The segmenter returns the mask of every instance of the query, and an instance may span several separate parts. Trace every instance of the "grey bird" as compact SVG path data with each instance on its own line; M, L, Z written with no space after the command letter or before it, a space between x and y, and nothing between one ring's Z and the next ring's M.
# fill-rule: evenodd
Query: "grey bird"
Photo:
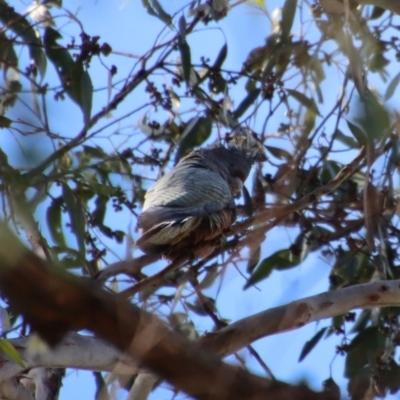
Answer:
M173 259L183 252L189 252L191 256L203 257L211 253L222 236L231 226L236 218L236 212L234 198L239 196L244 184L254 162L266 160L264 147L248 132L234 134L226 147L219 145L194 150L180 161L175 167L155 183L146 193L142 213L138 218L138 225L142 234L136 245L144 252L148 254L161 254L167 258Z

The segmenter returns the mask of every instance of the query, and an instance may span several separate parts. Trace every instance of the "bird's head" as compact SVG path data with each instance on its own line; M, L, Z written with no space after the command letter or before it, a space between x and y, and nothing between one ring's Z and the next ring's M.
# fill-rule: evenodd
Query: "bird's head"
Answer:
M237 128L234 132L228 139L228 147L241 153L253 164L255 162L262 162L267 160L265 150L261 142L256 139L251 132L243 128Z
M266 160L265 151L262 144L254 138L252 134L244 130L235 133L229 138L227 147L221 146L217 146L208 150L207 154L212 163L216 167L214 171L220 173L223 178L227 181L231 191L234 196L239 195L254 163Z

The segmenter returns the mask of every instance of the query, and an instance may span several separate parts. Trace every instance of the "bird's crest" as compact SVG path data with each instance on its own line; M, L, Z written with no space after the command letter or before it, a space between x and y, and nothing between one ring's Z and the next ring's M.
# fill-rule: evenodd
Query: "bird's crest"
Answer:
M266 161L267 157L262 143L257 140L250 131L242 128L239 128L234 131L228 142L228 146L231 148L236 148L240 150L245 151L247 155L255 161Z

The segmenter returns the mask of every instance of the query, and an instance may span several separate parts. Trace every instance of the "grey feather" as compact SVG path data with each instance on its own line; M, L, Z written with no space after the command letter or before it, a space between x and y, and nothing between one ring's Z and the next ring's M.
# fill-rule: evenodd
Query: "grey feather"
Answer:
M195 150L185 157L169 172L155 183L146 193L143 208L143 212L138 218L138 226L143 233L137 244L144 252L164 251L170 246L171 250L183 240L182 244L191 245L214 240L234 222L236 215L234 197L238 196L254 162L261 159L265 155L261 146L254 138L244 135L235 135L227 147L217 146Z

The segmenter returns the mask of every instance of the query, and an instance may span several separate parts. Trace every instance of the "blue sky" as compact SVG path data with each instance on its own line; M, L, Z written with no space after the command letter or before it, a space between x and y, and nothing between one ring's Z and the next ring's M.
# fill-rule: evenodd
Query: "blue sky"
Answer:
M274 272L269 279L259 285L243 292L244 281L235 268L228 269L225 275L223 287L217 298L217 304L221 317L234 321L263 310L327 290L330 267L318 254L311 254L303 265L293 270ZM115 0L111 1L91 0L64 0L64 6L72 12L76 11L88 34L101 36L101 42L108 42L114 50L139 56L152 47L155 39L163 26L157 19L148 15L139 0ZM321 343L301 364L297 362L303 344L315 334L318 329L328 325L330 321L322 321L317 324L312 324L295 331L273 336L257 342L253 345L278 379L293 382L305 377L314 389L320 389L322 381L330 377L330 360L334 358L334 346L340 342L334 335ZM214 60L226 39L229 49L225 69L239 70L250 50L264 44L264 39L270 32L269 20L255 9L244 5L233 8L228 18L207 27L201 26L198 32L190 36L189 42L192 49L192 61L204 54ZM55 103L49 104L49 112L62 117L52 119L53 131L72 135L80 130L82 123L79 108L71 102ZM59 400L93 398L94 382L90 372L78 371L68 371ZM110 151L129 140L129 135L137 131L137 122L144 113L139 113L112 128L123 133L110 138L111 130L97 141L106 151ZM97 112L107 102L107 72L100 64L94 62L90 71L95 88L103 87L101 91L95 93L92 112ZM264 257L280 249L283 243L288 243L288 239L295 237L296 230L275 229L268 234L262 253ZM327 80L321 86L326 101L321 110L335 102L336 88L338 76L331 67ZM116 80L126 77L136 59L118 56L111 56L105 60L110 66L113 62L118 68ZM49 141L44 138L40 141L29 138L22 146L36 148L39 157L44 157L53 151ZM104 123L124 114L144 101L131 96ZM337 357L332 365L332 377L343 386L343 358ZM110 213L107 218L122 229L128 229L131 216L126 213L116 217ZM15 160L20 160L20 146L16 140L0 138L0 144L14 150ZM276 112L266 130L273 133L286 117ZM167 10L175 10L186 4L185 0L166 0L162 2ZM262 370L244 349L240 354L246 358L252 371L263 374ZM172 398L172 391L161 390L149 397L154 400ZM61 33L76 32L72 25L65 26L66 18L59 18L57 24L61 21ZM212 325L204 319L199 319L198 330L211 329ZM282 5L282 1L270 0L267 7L271 11ZM115 251L119 257L124 258L126 249L122 246L116 246ZM53 66L48 64L48 80L56 79ZM17 9L22 10L30 4L15 0ZM380 79L376 76L376 84L380 86ZM295 24L293 32L300 27ZM335 88L330 97L331 87ZM110 262L117 260L111 256ZM231 356L230 361L236 362Z

